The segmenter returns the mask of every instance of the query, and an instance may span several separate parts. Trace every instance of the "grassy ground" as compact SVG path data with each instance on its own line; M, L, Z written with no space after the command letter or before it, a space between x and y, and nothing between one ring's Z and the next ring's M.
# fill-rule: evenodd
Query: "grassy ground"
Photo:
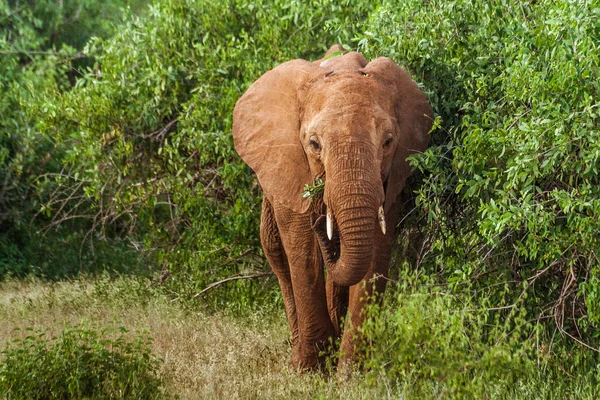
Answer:
M226 316L187 312L154 293L146 293L144 283L121 278L117 282L80 280L68 282L50 283L12 281L0 284L0 346L25 333L24 328L47 329L58 334L68 324L83 323L105 327L123 326L132 332L147 330L153 339L153 352L162 361L161 374L165 379L167 393L186 399L207 398L249 398L370 398L369 389L363 388L359 380L340 385L335 378L328 378L315 374L298 374L288 368L290 348L288 328L282 315L264 315L256 314L241 319Z
M160 361L160 376L164 379L165 393L170 397L189 399L323 398L332 399L401 398L485 398L598 399L597 371L600 364L588 363L589 367L574 367L578 352L574 351L564 359L558 354L546 361L537 359L537 368L522 369L523 375L515 369L518 362L512 358L513 347L478 350L476 321L460 318L443 307L445 296L423 302L416 296L408 296L404 304L393 307L395 325L384 325L375 347L381 349L371 355L374 363L368 374L356 374L351 380L340 382L336 377L310 373L296 373L288 368L290 353L289 333L282 310L275 312L255 312L243 317L185 310L150 288L145 280L126 278L115 279L101 278L52 283L34 281L7 281L0 284L0 348L12 340L29 334L24 328L42 329L58 335L67 325L82 324L92 327L125 327L132 336L145 331L152 337L152 352ZM464 347L457 338L462 333L467 342ZM508 359L508 365L496 364L496 359ZM536 359L532 357L526 365L535 365ZM394 343L386 343L386 335ZM396 336L390 335L389 330L397 332Z

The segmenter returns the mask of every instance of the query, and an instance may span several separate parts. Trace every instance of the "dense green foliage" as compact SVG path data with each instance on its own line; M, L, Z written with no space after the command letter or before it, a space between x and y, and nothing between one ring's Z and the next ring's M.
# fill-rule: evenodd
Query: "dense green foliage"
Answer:
M110 36L121 17L121 9L127 5L138 7L144 1L112 0L107 2L83 1L41 1L4 1L0 3L0 136L0 236L0 276L34 274L49 277L71 275L81 270L88 270L95 265L106 265L114 263L114 249L121 247L122 238L109 246L100 242L91 247L89 241L81 245L90 221L64 221L47 237L42 235L52 220L52 215L39 213L55 191L62 192L63 188L53 185L54 177L62 173L64 148L56 144L55 137L44 130L43 122L54 112L52 106L63 93L69 89L86 68L93 65L93 59L81 51L91 36ZM117 259L132 266L132 257L121 251ZM103 256L103 249L111 250L111 254ZM82 198L71 198L78 202Z
M441 129L434 134L440 146L430 149L421 166L430 174L420 190L419 204L426 215L426 229L434 235L424 264L442 272L444 279L453 284L474 283L482 288L504 282L515 286L515 299L528 295L528 305L536 315L553 317L562 333L578 336L585 331L593 337L598 333L598 266L600 199L598 184L598 157L600 153L598 101L600 94L598 45L600 41L600 10L598 2L537 2L529 4L500 1L484 2L442 2L419 7L420 1L409 1L398 7L381 9L371 16L369 33L359 42L368 56L387 52L414 71L416 77L426 83L434 108L441 118Z
M524 282L531 300L531 312L555 316L561 330L572 335L577 320L583 331L598 320L596 310L598 194L595 169L598 145L596 124L598 9L588 2L575 10L566 3L545 2L515 6L502 1L480 3L464 2L425 3L414 1L398 6L353 3L352 7L324 2L319 6L238 1L225 7L218 3L171 1L152 7L147 17L130 19L111 41L92 40L87 51L96 57L97 67L78 80L76 88L54 103L44 126L69 149L64 161L67 170L58 183L63 186L78 185L94 201L93 224L104 227L108 222L133 231L139 248L158 250L159 263L173 275L167 285L185 299L210 282L238 271L260 268L257 231L260 196L257 183L233 151L230 130L232 105L250 83L276 63L295 57L315 58L332 42L350 43L371 58L385 53L411 70L416 81L422 82L440 119L433 146L418 163L426 176L418 197L420 221L430 240L421 264L453 284L475 284L479 287L510 281L515 288L514 298L523 297ZM263 291L256 285L240 283L230 293L244 306L247 299L255 299ZM67 203L67 216L76 205L60 198L50 213Z
M135 228L140 246L158 250L160 265L173 276L165 283L185 301L211 282L238 272L264 268L258 237L258 217L260 210L260 191L255 179L234 152L231 137L231 113L236 100L255 79L281 61L296 57L316 58L332 43L351 40L347 31L340 36L322 31L332 14L348 25L361 14L361 9L325 2L321 8L281 1L233 2L226 6L217 2L193 1L167 1L151 9L148 17L129 20L111 41L91 41L88 51L98 59L99 70L89 72L56 108L56 115L49 123L57 136L70 143L71 150L66 158L69 174L60 184L84 184L84 190L101 205L96 219L114 221ZM243 282L220 290L228 290L241 308L270 292L259 286Z
M558 339L552 340L547 331L527 320L527 311L523 306L513 307L508 315L490 302L497 299L484 293L467 297L435 284L428 277L405 269L397 290L389 293L381 304L374 304L370 310L371 317L363 326L366 356L363 363L366 384L375 387L385 386L394 393L402 393L408 398L514 398L518 399L571 398L593 398L600 388L600 357L583 349L575 349L565 346L565 340ZM497 294L510 295L509 287L498 289Z
M161 381L157 375L158 361L150 354L149 339L142 334L131 340L126 337L127 329L120 327L117 336L105 329L100 331L81 326L64 329L59 338L48 338L48 333L31 330L31 334L22 340L18 339L3 351L3 358L0 364L0 392L5 399L32 399L65 398L74 399L93 398L97 399L162 398Z
M547 332L555 331L587 346L598 347L600 322L600 191L599 186L600 4L597 0L512 2L504 0L475 1L321 1L314 3L277 0L177 0L157 1L140 15L129 12L115 29L116 8L128 3L114 0L95 13L96 1L67 5L62 10L53 2L31 2L31 9L9 1L0 8L0 25L8 34L0 38L0 87L3 93L0 104L0 276L35 274L52 277L105 268L134 271L146 262L156 269L156 282L173 299L192 307L202 304L242 311L255 306L282 306L274 279L240 280L222 285L198 298L193 295L211 283L236 274L247 274L267 268L259 246L258 229L261 193L256 179L235 153L230 132L233 105L252 82L275 65L293 58L317 59L334 42L362 52L369 60L384 54L404 66L423 87L438 118L429 150L411 161L419 171L412 183L417 206L403 222L400 245L418 229L426 240L418 250L418 269L448 292L416 293L426 301L401 296L408 288L398 287L399 314L387 313L367 329L377 343L391 330L392 351L380 348L371 354L369 368L379 374L381 364L399 378L447 380L450 392L478 396L486 380L499 379L504 372L518 387L521 374L532 374L532 350L543 354L541 342L558 343L548 357L555 361L560 353L577 368L598 366L593 353L575 352ZM463 307L483 310L474 314L456 312ZM414 344L427 349L422 359ZM551 364L552 374L564 366ZM480 366L471 375L469 365Z

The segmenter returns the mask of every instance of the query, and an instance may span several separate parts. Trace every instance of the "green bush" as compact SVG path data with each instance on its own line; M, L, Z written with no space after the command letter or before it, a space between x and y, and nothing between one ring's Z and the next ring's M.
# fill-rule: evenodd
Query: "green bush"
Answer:
M49 135L58 138L70 149L64 160L66 170L57 184L65 187L81 185L85 194L98 205L93 213L96 220L119 225L130 232L142 249L151 249L158 257L167 289L182 301L187 301L208 284L236 273L246 273L265 268L258 237L260 191L255 178L234 152L231 136L231 113L235 102L248 86L265 71L283 61L296 57L317 58L334 42L350 42L349 32L324 29L333 20L345 25L365 17L368 2L351 6L325 0L318 8L301 2L274 1L248 1L218 2L170 0L156 3L144 18L130 18L111 40L91 40L86 52L96 57L97 65L78 81L75 89L64 95L59 103L49 105L53 111L43 122ZM278 295L272 278L258 282L239 281L214 290L220 296L205 296L203 300L220 307L227 302L242 310ZM46 209L51 213L59 212L59 203Z
M0 3L0 103L0 278L8 275L19 276L30 274L55 278L105 266L102 254L103 244L90 245L95 235L86 235L92 225L89 220L64 219L59 222L46 212L40 213L43 204L47 204L52 193L62 193L62 188L53 184L55 176L61 173L64 148L56 145L55 137L40 129L39 123L55 111L50 107L63 92L68 90L86 68L93 65L93 59L81 51L91 36L107 37L112 34L116 24L122 17L122 8L129 5L137 10L145 0L77 1L64 0L59 2L48 0L10 1ZM89 204L80 197L81 192L69 192L74 203ZM130 266L136 263L121 252L119 259ZM122 241L117 240L110 248L122 248ZM58 228L45 235L48 224Z
M600 153L598 100L600 96L598 44L600 40L600 9L595 1L551 1L517 2L493 0L489 1L407 1L397 5L386 4L370 15L366 30L357 36L358 47L368 57L387 54L410 69L417 80L424 83L435 111L440 117L440 127L433 135L433 145L418 164L426 175L417 197L423 227L429 239L422 265L453 286L486 290L493 300L497 293L493 288L505 283L511 287L513 300L525 298L530 317L551 317L562 334L588 339L596 347L598 335L598 265L600 202L598 159Z
M539 326L532 325L526 318L527 311L522 304L500 307L490 304L490 298L483 294L467 298L414 273L403 271L403 282L392 288L381 304L375 304L369 308L367 322L362 326L364 353L365 383L375 389L385 387L388 393L399 393L409 398L594 398L600 389L600 357L581 348L570 348L564 339L552 338ZM508 287L503 287L500 292L509 293Z
M593 2L580 1L575 8L570 2L436 1L320 3L318 7L304 3L248 1L216 2L173 0L155 4L145 18L131 17L111 40L93 40L86 51L98 61L59 102L46 105L50 111L41 123L47 135L55 138L69 149L63 161L65 172L56 183L63 188L79 185L93 203L92 219L130 231L141 249L153 249L162 268L170 272L167 287L183 301L218 278L264 268L258 241L259 190L256 180L234 152L230 133L232 109L236 100L259 75L291 57L316 58L332 43L350 44L370 58L386 54L410 70L417 81L422 83L439 118L430 149L413 163L422 171L417 192L418 213L404 223L407 230L418 223L429 240L420 264L456 288L485 288L505 281L513 285L512 299L522 298L525 286L531 317L553 315L562 334L595 339L598 297L597 221L599 217L597 159L600 153L597 124L599 17ZM219 304L233 298L242 309L259 299L273 280L258 284L242 280L218 290L224 295L212 299ZM51 214L59 212L59 202L45 209Z
M125 399L129 398L150 399L163 397L162 382L157 374L159 362L152 356L149 348L150 338L143 334L131 339L127 337L125 328L120 327L117 335L107 329L97 330L81 326L76 326L64 330L59 337L50 338L48 333L28 329L31 333L22 340L16 340L2 352L0 360L0 391L6 399L81 399L85 398L106 399Z
M42 183L58 190L33 205L54 221L67 221L77 215L85 226L75 236L115 238L148 255L149 263L162 269L159 281L172 297L186 303L210 283L229 276L266 268L257 237L261 195L256 179L232 150L231 113L236 100L254 80L277 64L293 58L316 59L336 41L362 52L369 59L386 54L408 69L425 90L438 117L430 150L412 160L419 171L416 182L416 211L403 223L403 233L419 228L426 239L418 265L458 294L486 293L490 306L520 304L527 320L551 322L561 334L597 347L600 318L599 234L598 131L600 8L595 1L558 1L512 2L507 0L371 2L231 1L169 0L155 3L143 17L128 15L113 37L91 39L83 53L94 59L94 65L81 69L72 90L31 91L39 97L25 112L36 117L35 132L58 155L51 158L60 172ZM204 304L245 310L257 304L280 304L274 278L260 281L240 280L220 287L204 298ZM44 169L30 172L37 182Z

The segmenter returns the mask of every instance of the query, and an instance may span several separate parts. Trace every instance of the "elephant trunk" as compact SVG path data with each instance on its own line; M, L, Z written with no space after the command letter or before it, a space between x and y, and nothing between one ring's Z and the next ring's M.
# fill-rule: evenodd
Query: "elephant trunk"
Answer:
M314 226L324 256L327 272L336 284L344 286L351 286L361 282L369 269L372 257L375 237L379 229L378 220L378 213L383 197L383 188L374 157L369 148L349 144L348 146L337 146L338 154L332 155L332 161L326 169L325 201L328 217L322 216L315 222Z

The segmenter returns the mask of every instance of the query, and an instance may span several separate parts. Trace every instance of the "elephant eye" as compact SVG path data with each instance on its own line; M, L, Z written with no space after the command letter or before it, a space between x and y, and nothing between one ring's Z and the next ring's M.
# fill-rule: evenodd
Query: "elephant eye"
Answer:
M384 142L383 147L385 149L390 148L388 147L392 144L393 140L393 137L390 137Z
M321 148L320 144L314 139L310 139L309 144L314 151L319 152Z

